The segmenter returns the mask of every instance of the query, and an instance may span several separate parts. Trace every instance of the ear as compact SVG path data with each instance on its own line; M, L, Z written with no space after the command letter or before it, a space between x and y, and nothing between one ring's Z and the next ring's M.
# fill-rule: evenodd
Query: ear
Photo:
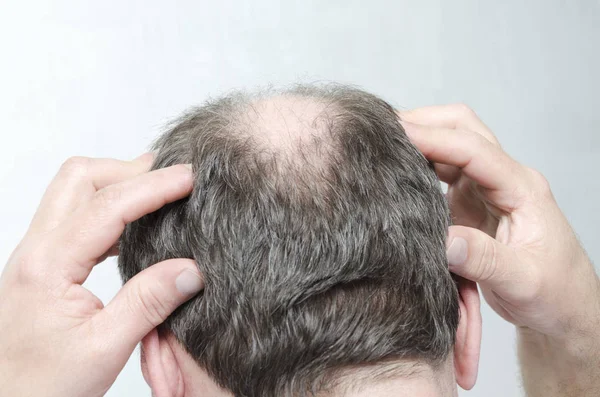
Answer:
M482 327L482 322L480 308L480 299L476 283L461 277L455 276L458 283L460 315L459 325L457 331L454 353L454 357L456 380L459 386L466 390L472 389L477 379L480 351Z
M172 350L171 345L167 342L166 337L163 336L155 329L146 335L142 341L141 365L144 378L151 389L153 397L183 397L184 393L184 384L179 365Z

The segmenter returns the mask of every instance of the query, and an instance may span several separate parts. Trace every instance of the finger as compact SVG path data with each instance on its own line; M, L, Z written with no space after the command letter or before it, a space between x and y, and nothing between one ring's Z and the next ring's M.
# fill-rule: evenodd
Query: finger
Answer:
M455 166L437 163L434 163L434 167L439 179L444 182L450 185L456 182L456 180L460 177L461 173L461 169Z
M472 281L476 282L501 294L501 298L509 300L517 295L531 283L531 273L521 260L514 249L500 243L496 240L478 229L461 226L450 226L447 242L447 256L449 268L451 272Z
M129 357L136 346L146 334L165 321L170 314L180 305L198 293L204 286L203 280L194 261L187 259L171 259L151 266L138 274L126 283L111 302L93 318L93 328L98 330L105 343L109 344L116 359L125 362Z
M483 136L494 144L499 145L499 142L493 133L483 122L469 106L462 104L449 104L451 105L431 106L422 107L410 110L397 111L401 119L415 124L452 129L464 129L473 131Z
M68 276L72 282L83 283L98 260L116 243L126 224L157 210L166 204L186 197L192 191L192 173L190 167L186 165L177 165L161 169L142 174L117 184L111 185L97 192L92 200L80 209L66 222L59 227L54 234L55 246L60 246L63 252L67 252L69 256L62 273Z
M426 126L403 122L406 132L412 141L425 156L429 160L434 162L459 167L463 173L485 188L495 190L513 191L517 189L526 189L527 179L524 167L512 159L500 148L494 145L480 135L467 130L456 130Z
M43 233L53 229L82 203L87 201L99 190L109 185L117 183L148 171L153 159L152 153L147 153L131 161L123 161L112 159L98 159L82 157L73 157L65 162L47 189L36 212L30 226L30 233Z
M98 257L97 263L99 263L103 262L110 257L118 256L119 254L119 252L118 243L114 245L106 252L99 258Z

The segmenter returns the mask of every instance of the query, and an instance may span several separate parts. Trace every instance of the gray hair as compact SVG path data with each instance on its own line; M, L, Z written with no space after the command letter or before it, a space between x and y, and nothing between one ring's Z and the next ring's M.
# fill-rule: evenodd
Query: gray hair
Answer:
M192 163L195 177L194 191L188 198L168 205L127 226L120 243L119 265L124 282L155 262L178 257L195 259L205 278L205 291L182 306L163 324L218 384L240 397L312 396L338 386L339 374L348 368L408 360L435 366L446 360L453 347L459 319L457 287L446 265L445 242L450 214L433 167L409 141L392 107L381 99L356 88L339 85L307 85L255 93L235 92L190 111L177 121L155 142L156 157L153 170L180 163ZM280 146L265 138L261 104L276 98L318 103L318 114L305 121L307 134L276 130L268 134L293 134Z

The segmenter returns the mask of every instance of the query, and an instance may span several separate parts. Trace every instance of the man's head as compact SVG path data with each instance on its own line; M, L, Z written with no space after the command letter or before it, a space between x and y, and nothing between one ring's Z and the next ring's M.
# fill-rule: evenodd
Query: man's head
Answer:
M154 390L194 389L191 383L206 382L218 393L243 397L339 396L362 392L375 397L374 389L399 380L408 391L410 384L445 396L455 378L469 388L473 384L479 340L476 299L460 299L457 284L446 267L445 240L450 215L433 168L408 140L392 107L380 99L355 88L336 86L304 86L255 94L235 93L190 111L156 142L154 169L181 163L192 163L196 181L190 197L165 207L128 226L121 240L119 264L125 281L152 264L172 257L194 258L205 278L205 291L178 309L165 323L159 337L145 341L145 375ZM177 387L172 379L160 380L158 364L167 378L181 377ZM472 288L461 288L461 293L472 292Z

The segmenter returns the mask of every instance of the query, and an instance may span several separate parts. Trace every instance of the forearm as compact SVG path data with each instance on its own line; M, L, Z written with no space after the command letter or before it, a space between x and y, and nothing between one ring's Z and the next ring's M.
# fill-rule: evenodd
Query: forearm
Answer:
M598 310L600 299L600 294L596 294L595 299L586 300L581 302L589 310L585 320L578 323L578 327L571 330L568 337L562 338L554 338L536 332L528 328L519 328L517 333L518 337L518 351L524 387L527 397L583 397L600 396L600 310Z
M597 346L588 346L588 352L583 348L572 351L563 344L551 340L545 336L524 335L523 331L519 331L519 358L526 397L572 397L595 396L600 395L600 353Z

